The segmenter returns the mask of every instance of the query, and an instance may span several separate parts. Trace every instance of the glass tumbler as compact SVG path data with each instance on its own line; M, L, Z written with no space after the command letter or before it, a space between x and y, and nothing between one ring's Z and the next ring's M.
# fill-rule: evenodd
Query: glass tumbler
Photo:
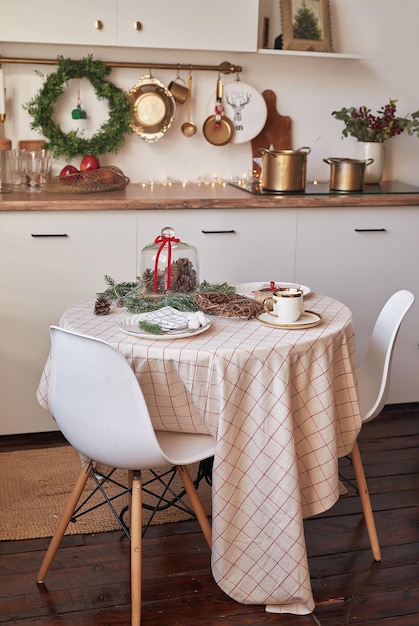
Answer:
M45 186L48 181L50 173L51 165L51 156L47 149L41 149L39 156L40 160L39 183L41 188L45 187Z
M27 159L26 164L27 168L26 173L29 178L29 187L30 191L36 191L40 184L41 160L41 156L40 151L28 151L26 157Z
M12 179L12 183L14 188L16 189L26 184L26 152L18 149L12 149L10 157L10 168Z

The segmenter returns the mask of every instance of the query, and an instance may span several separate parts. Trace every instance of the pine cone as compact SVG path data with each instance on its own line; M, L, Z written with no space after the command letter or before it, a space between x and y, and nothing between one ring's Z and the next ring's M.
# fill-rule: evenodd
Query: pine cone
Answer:
M145 287L147 291L153 291L153 287L154 273L150 268L146 268L144 272L143 273L142 279Z
M94 314L99 315L107 315L109 312L111 307L111 303L110 302L106 297L102 296L98 296L95 302L94 310Z

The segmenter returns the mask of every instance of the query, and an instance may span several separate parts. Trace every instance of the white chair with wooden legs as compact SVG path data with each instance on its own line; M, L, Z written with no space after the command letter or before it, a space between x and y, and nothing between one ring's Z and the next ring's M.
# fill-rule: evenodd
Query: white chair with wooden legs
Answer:
M358 394L361 417L364 424L379 415L387 400L390 383L391 365L396 339L402 322L406 314L414 302L414 296L409 290L400 290L392 295L382 309L375 323L365 358L358 369ZM374 559L377 561L381 561L381 554L374 517L362 462L357 441L352 451L351 456L369 538Z
M203 434L186 434L154 430L143 394L137 379L129 364L119 351L104 341L52 326L50 330L51 340L51 371L48 400L51 413L68 442L90 461L83 467L54 535L50 543L37 576L37 583L43 583L88 479L96 463L130 471L133 477L130 509L132 626L139 626L141 619L141 558L142 527L141 523L142 499L141 470L176 466L206 540L211 550L211 527L186 466L215 455L215 441L212 436Z

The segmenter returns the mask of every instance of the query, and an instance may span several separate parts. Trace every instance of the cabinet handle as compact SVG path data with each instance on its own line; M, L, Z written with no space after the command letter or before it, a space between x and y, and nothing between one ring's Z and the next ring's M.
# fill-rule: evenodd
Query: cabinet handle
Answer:
M356 228L353 230L356 232L386 232L386 229L384 228L366 229Z
M229 230L202 230L201 232L204 234L233 234L237 232L233 229Z
M142 29L142 23L139 21L135 21L134 24L134 29L137 31L141 31Z
M44 233L33 233L32 232L31 237L36 238L64 238L68 237L68 234L64 233Z
M95 23L95 27L97 30L101 30L103 27L103 22L100 20L96 20Z

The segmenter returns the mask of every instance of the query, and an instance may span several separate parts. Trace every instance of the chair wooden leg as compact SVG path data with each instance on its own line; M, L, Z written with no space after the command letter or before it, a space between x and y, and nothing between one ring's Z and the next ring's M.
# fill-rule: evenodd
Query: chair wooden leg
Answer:
M133 471L128 469L127 473L128 485L131 490L128 495L128 519L131 520L131 515L132 497L132 491L133 475ZM131 525L131 521L130 522L130 527Z
M53 560L67 528L90 474L92 467L91 463L83 467L67 503L56 530L51 540L37 575L37 583L43 583L46 575Z
M142 493L141 472L135 471L133 474L130 516L131 546L131 608L132 613L131 622L132 626L140 626L141 618L141 575L142 553Z
M365 521L373 555L375 561L381 561L381 553L372 508L367 485L363 466L357 442L356 442L353 448L351 455L353 465L364 515Z
M189 498L191 504L210 550L212 549L212 530L201 501L186 466L177 466L177 469Z

